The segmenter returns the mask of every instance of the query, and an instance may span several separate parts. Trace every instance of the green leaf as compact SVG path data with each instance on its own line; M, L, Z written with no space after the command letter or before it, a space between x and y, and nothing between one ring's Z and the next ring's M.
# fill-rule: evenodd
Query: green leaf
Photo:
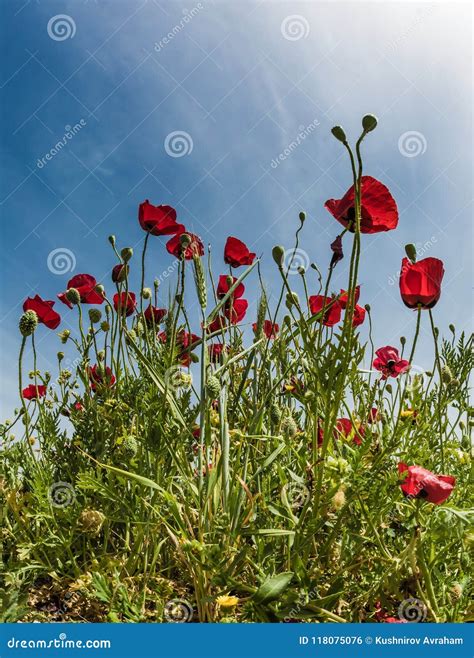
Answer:
M266 604L277 599L286 589L289 585L293 577L293 572L286 572L267 578L254 594L252 598L255 603L260 604Z

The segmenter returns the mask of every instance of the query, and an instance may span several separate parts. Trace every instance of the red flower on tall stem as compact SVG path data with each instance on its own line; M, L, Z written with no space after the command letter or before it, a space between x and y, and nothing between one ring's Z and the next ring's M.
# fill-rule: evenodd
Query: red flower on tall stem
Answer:
M116 311L121 314L125 314L126 318L133 314L136 308L136 295L132 292L121 292L120 294L116 293L113 298L113 304Z
M356 304L354 309L352 321L352 326L355 327L359 326L364 323L366 313L366 309Z
M128 273L128 265L124 264L118 264L113 267L111 275L112 281L115 283L119 283L125 281L127 277Z
M183 229L183 225L177 223L177 214L175 209L167 205L163 205L155 206L151 204L146 200L139 205L138 216L139 222L142 229L155 236L169 235L173 235Z
M150 304L144 312L144 316L147 324L152 325L153 323L157 325L161 323L164 318L167 314L167 309L161 309Z
M169 253L179 259L191 260L195 254L196 255L200 256L204 255L204 246L200 238L196 235L187 231L182 226L182 230L172 237L166 244L166 248ZM186 246L182 245L181 236L185 233L190 239L190 243Z
M228 347L221 343L211 343L208 347L210 361L213 363L220 363L223 353L228 351Z
M377 349L375 353L377 357L373 362L373 367L377 370L382 373L382 379L386 379L391 376L396 378L399 375L409 370L410 366L409 361L400 358L398 350L396 348L389 346Z
M81 303L86 304L102 304L105 298L95 290L97 284L96 280L93 276L86 274L77 274L68 281L67 289L73 288L77 290L80 296ZM68 300L65 293L61 293L57 295L60 300L70 308L73 308L73 304Z
M265 320L263 324L262 330L264 334L269 340L276 338L279 331L279 326L277 323L273 323L269 320ZM253 323L252 326L254 333L256 333L258 327L257 323Z
M398 209L395 201L387 187L371 176L361 176L361 219L360 232L370 234L395 229L398 223ZM354 186L352 186L341 199L331 199L325 202L325 207L335 218L341 224L351 232L355 231L355 199Z
M91 389L95 392L98 388L103 387L110 388L116 383L116 379L111 370L110 367L97 364L89 368L88 373Z
M36 385L31 384L22 390L22 397L28 400L33 400L38 399L46 395L47 387L44 385L40 385L36 386Z
M365 427L361 425L357 426L351 419L345 418L339 418L336 422L334 433L334 438L340 438L341 436L345 438L350 438L357 445L361 445L362 442L361 437L365 437Z
M38 322L43 324L51 329L56 329L59 325L61 321L60 315L52 309L55 303L55 301L43 300L39 295L35 295L35 297L33 298L28 297L23 304L23 311L27 311L30 310L35 312L38 318Z
M443 263L440 259L429 257L413 263L407 258L403 258L399 284L401 296L405 305L410 308L415 309L419 306L423 309L428 309L433 308L439 299L441 294L441 284L444 273L444 268Z
M341 289L339 298L338 299L339 305L340 303L341 308L345 309L348 303L349 299L349 292ZM360 285L357 285L354 292L354 302L356 305L359 300L360 294Z
M323 325L331 327L337 324L341 318L341 307L336 298L334 297L326 297L322 295L315 295L308 298L311 312L313 315L320 314L324 307L324 313L321 319L319 320Z
M226 242L224 252L224 261L233 267L238 267L244 265L251 265L255 258L256 254L249 251L248 247L241 241L235 237L229 236Z
M216 292L218 298L224 297L232 286L237 280L237 278L229 275L220 275ZM241 298L245 291L244 283L240 283L233 292L231 297L235 299Z
M404 463L399 463L398 468L399 474L405 477L400 487L405 496L424 499L434 504L441 504L446 501L453 491L456 481L454 476L437 475L426 469L416 465L408 466Z
M230 300L225 304L224 309L224 315L232 324L236 324L242 320L245 316L248 306L248 301L244 299L235 299L234 301Z

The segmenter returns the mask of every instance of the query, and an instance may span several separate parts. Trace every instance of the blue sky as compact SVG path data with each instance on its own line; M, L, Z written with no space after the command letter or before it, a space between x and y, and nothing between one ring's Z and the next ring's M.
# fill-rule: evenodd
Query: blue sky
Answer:
M224 271L221 253L228 234L238 236L263 257L262 271L270 292L277 290L278 280L270 253L274 243L290 247L300 209L308 212L301 247L325 271L330 259L329 245L338 233L338 225L323 207L325 199L342 196L352 180L343 148L330 134L330 127L341 123L352 138L358 137L361 116L370 111L379 117L379 126L364 144L365 171L389 185L401 211L397 231L363 238L361 303L373 306L375 345L396 344L400 335L413 336L415 315L400 302L396 278L406 242L414 242L428 255L443 258L446 271L442 297L434 312L444 334L449 323L468 330L472 319L472 186L471 9L468 3L344 3L160 1L56 2L21 0L2 2L2 167L1 186L2 234L0 335L2 376L1 415L9 414L16 402L16 356L20 343L17 324L24 298L35 293L52 300L74 273L88 272L107 285L114 258L106 237L116 233L119 246L134 246L137 254L144 235L137 222L137 206L143 199L175 206L180 221L212 245L215 274ZM41 326L37 334L41 367L54 370L55 353L61 348L54 333ZM161 238L152 239L147 262L148 273L158 277L172 262ZM431 367L432 347L426 316L416 364ZM51 252L67 249L73 270L57 274ZM175 132L185 133L184 156L165 147ZM336 268L334 291L346 285L348 257ZM59 303L63 329L74 327L75 314ZM279 159L301 131L306 136L286 158ZM248 299L256 300L256 282L248 284ZM61 139L65 145L54 155L44 159ZM138 255L132 281L138 287ZM254 306L246 319L253 321Z

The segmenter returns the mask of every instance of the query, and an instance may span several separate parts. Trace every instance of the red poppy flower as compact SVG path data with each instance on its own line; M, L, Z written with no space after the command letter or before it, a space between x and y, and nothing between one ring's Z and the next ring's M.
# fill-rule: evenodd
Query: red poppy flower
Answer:
M345 438L351 438L356 445L361 445L362 442L360 437L365 437L365 430L364 426L356 426L351 419L345 418L339 418L336 422L334 433L334 437L338 438L341 436Z
M96 292L95 288L97 284L96 280L93 276L86 274L78 274L68 281L67 289L74 288L79 292L81 303L90 304L102 304L104 300L103 296ZM66 293L61 293L57 295L60 300L70 308L73 308L73 304L66 298Z
M375 351L377 357L373 362L373 367L377 370L382 373L382 379L386 379L390 376L395 377L407 371L410 367L410 363L406 360L400 359L399 353L397 349L390 346L386 346Z
M237 278L229 275L220 275L216 293L218 298L224 297L232 286L237 280ZM241 298L244 293L245 289L243 283L239 283L231 296L235 299ZM229 284L229 280L232 282Z
M368 416L367 421L370 423L375 423L381 420L381 415L378 410L377 408L372 408L369 413Z
M330 247L333 252L332 258L330 263L330 267L333 268L338 262L344 258L342 243L342 238L339 234L331 244Z
M166 235L173 235L184 229L184 225L176 223L177 215L176 210L170 206L166 205L153 206L146 200L139 205L138 216L139 222L142 229L155 236Z
M387 187L377 180L370 176L362 176L361 181L361 233L376 233L395 229L398 223L398 209L395 201ZM354 186L352 186L341 199L331 199L325 202L325 207L335 218L341 224L353 232L355 220L355 201Z
M45 396L47 389L45 385L40 385L36 386L31 384L22 390L22 395L24 399L30 400L34 400Z
M228 347L220 343L213 343L208 346L208 348L210 361L213 363L220 363L221 357L223 353L228 351Z
M355 327L359 326L364 323L366 313L366 309L356 304L353 315L352 322L352 326Z
M383 620L385 624L386 623L398 623L402 624L405 623L409 623L405 620L401 620L394 617L387 617Z
M76 411L80 412L84 410L84 408L81 402L76 402L72 407L73 410Z
M118 264L113 267L111 276L113 283L117 283L125 281L128 274L128 265L124 264Z
M23 304L23 311L31 310L35 312L38 318L38 321L51 329L56 329L59 325L61 320L60 316L53 308L55 302L42 299L38 294L33 298L28 297Z
M440 504L446 501L453 491L456 480L453 476L437 475L424 468L416 465L408 466L404 463L399 463L397 468L401 476L405 475L405 479L400 486L405 496L416 498L422 498L434 504Z
M279 324L273 323L269 320L265 320L262 328L263 332L268 339L275 339L279 331ZM257 330L257 323L253 323L252 327L255 334Z
M317 439L317 445L318 447L322 447L324 440L324 434L323 425L321 419L318 420Z
M326 326L333 326L339 322L341 318L341 307L335 297L326 297L322 295L316 295L309 298L310 309L312 314L315 315L321 312L324 306L326 309L323 316L319 321L323 323Z
M227 319L233 324L237 324L238 322L242 321L245 316L248 306L248 301L244 299L235 299L231 303L227 302L224 307L224 314Z
M204 246L200 238L196 235L185 230L184 225L175 236L166 243L166 248L169 253L177 258L183 258L186 260L191 260L194 254L201 256L204 255ZM185 232L189 237L191 241L189 245L185 249L181 243L181 237Z
M159 325L167 314L167 309L161 309L150 304L144 312L144 316L147 324L151 325L154 323Z
M443 262L437 258L429 257L414 263L407 258L403 258L401 272L399 282L400 291L402 299L405 305L410 308L415 309L420 305L424 309L429 309L435 306L440 297L441 291L441 283L443 278L444 272Z
M227 327L227 322L225 317L221 316L217 316L212 322L208 324L206 329L208 333L212 333L217 331L221 331L223 329Z
M188 367L192 360L191 355L191 351L193 344L200 340L200 337L194 334L186 332L186 331L182 329L177 332L176 336L175 343L179 351L177 358L183 366ZM161 342L166 343L168 338L167 333L163 331L158 334L158 338Z
M231 236L227 238L224 251L224 261L233 267L238 267L244 265L251 265L255 258L256 254L249 251L249 250L245 244L237 238Z
M133 314L136 308L136 295L132 292L123 292L121 293L116 293L113 298L113 304L116 311L121 314L125 313L125 316L128 317Z
M338 299L339 305L340 303L341 308L345 309L349 300L349 294L348 292L341 289L339 298ZM354 300L355 305L359 301L360 293L360 285L357 285L355 289Z
M116 379L111 370L107 365L106 367L95 365L90 367L88 372L91 389L95 391L100 387L105 387L110 388L116 383Z

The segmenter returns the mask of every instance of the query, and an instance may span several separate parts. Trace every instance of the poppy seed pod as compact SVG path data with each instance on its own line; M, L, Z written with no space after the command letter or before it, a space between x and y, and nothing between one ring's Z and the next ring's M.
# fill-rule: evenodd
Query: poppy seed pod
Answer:
M80 294L78 290L74 288L69 288L66 292L66 297L69 302L74 305L78 305L80 303L81 299Z
M340 126L336 126L331 129L331 132L336 139L342 143L347 143L347 140L346 135L342 127Z
M272 252L272 256L276 264L280 267L282 267L284 259L284 255L285 251L283 247L280 245L278 245L273 247Z
M362 126L365 133L367 133L373 131L376 127L378 122L377 118L373 115L372 114L368 114L363 117L362 122Z
M125 263L129 262L133 256L133 249L129 247L128 247L121 249L121 256L124 262Z
M180 243L183 248L184 248L188 247L191 243L191 239L190 235L186 233L182 233L179 238Z
M304 222L306 218L306 213L303 211L302 210L299 214L299 219L301 223L305 223Z
M91 323L96 323L100 322L102 315L101 311L98 309L89 309L89 316Z
M27 310L21 317L19 323L19 329L21 334L25 337L33 334L38 324L38 318L37 313L31 310Z

